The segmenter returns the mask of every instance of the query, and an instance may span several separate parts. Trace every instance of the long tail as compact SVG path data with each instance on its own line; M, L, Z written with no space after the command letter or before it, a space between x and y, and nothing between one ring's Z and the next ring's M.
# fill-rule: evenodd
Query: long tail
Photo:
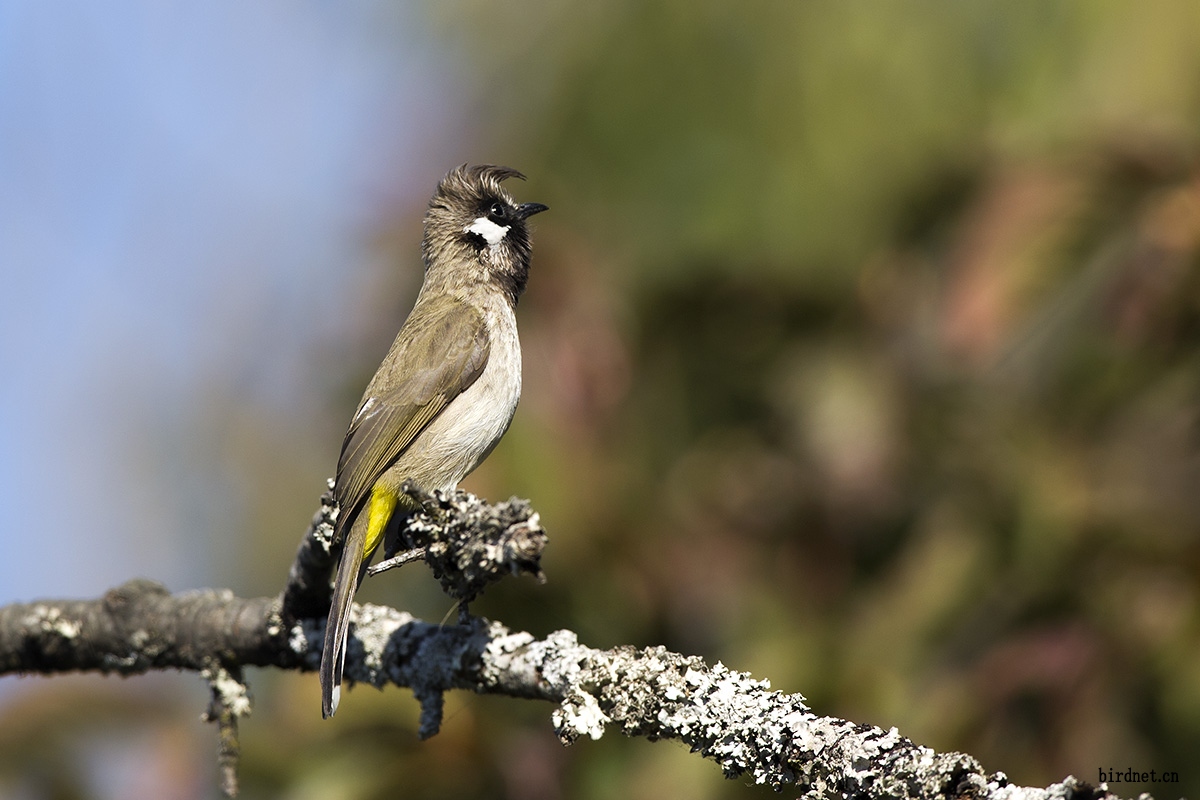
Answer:
M323 718L329 718L336 712L339 702L347 636L353 597L363 573L364 547L366 541L368 514L362 512L354 521L344 543L326 627L320 670Z

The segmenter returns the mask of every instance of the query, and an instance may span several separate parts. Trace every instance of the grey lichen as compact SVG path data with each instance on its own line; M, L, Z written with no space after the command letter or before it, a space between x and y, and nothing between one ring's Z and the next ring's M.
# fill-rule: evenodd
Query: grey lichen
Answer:
M367 676L357 678L378 687L385 685L389 680L384 657L388 645L396 631L414 619L410 614L386 607L369 604L359 605L355 620L354 647L361 648L361 664Z
M601 709L599 702L593 695L580 691L572 691L561 702L558 709L552 712L552 722L557 734L564 742L569 743L584 735L594 740L600 739L604 731L604 725L612 720Z
M28 627L37 629L45 633L55 635L64 639L73 639L80 634L81 626L77 620L67 618L60 609L49 605L37 604L22 622Z
M906 740L896 729L885 730L813 714L801 695L773 691L768 681L661 648L597 650L581 645L571 631L559 631L540 641L492 622L480 666L481 690L545 696L559 703L551 717L557 734L568 745L582 737L598 738L610 723L627 735L678 740L719 764L728 777L749 776L756 782L776 787L800 785L808 798L858 797L863 798L983 797L991 794L983 769L967 755L937 753Z
M410 484L405 487L407 492L421 503L421 509L411 515L400 529L398 549L424 550L424 558L449 596L467 602L478 596L487 585L506 576L529 572L544 581L539 560L548 538L528 501L513 497L507 502L492 505L464 491L423 493Z
M226 709L236 717L248 716L253 708L248 687L240 678L236 677L223 667L213 666L201 671L201 675L209 684L216 702L220 708ZM211 711L206 717L206 721L210 721Z

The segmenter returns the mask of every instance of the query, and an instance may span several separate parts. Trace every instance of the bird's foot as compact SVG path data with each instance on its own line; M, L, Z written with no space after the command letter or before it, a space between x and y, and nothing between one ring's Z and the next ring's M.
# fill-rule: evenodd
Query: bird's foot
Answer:
M424 509L428 510L432 506L436 506L438 499L434 494L423 489L410 479L406 479L401 486L401 493L405 495Z

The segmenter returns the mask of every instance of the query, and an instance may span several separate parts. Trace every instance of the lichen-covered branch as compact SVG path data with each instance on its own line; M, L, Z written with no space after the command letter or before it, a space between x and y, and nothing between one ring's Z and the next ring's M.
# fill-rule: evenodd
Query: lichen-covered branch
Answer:
M333 482L331 478L320 500L320 507L313 517L308 530L302 539L290 569L287 580L281 595L281 612L292 618L318 617L328 613L332 589L330 577L336 563L336 554L332 542L338 509L333 497Z
M393 608L362 604L354 608L345 669L346 682L410 687L422 704L420 735L434 735L441 724L442 693L456 688L556 703L551 719L564 744L582 737L598 738L611 725L626 735L678 740L717 763L730 778L744 776L778 788L794 784L812 798L992 798L996 800L1111 797L1104 791L1072 778L1045 789L1011 787L1001 773L987 774L970 755L936 753L889 731L812 713L801 696L773 692L765 681L662 648L598 650L581 645L569 630L541 639L477 617L451 627L424 622ZM328 506L316 515L280 597L242 599L223 589L172 594L158 584L136 579L96 599L43 601L0 608L0 673L52 673L81 670L133 674L168 667L202 672L214 689L210 717L221 727L223 780L228 790L236 786L236 720L249 710L240 676L245 665L316 671L323 639L324 609L318 606L334 559L329 540L333 511ZM423 548L437 553L439 571L464 573L458 580L441 576L443 583L468 598L492 577L519 569L536 572L540 529L527 504L515 502L492 508L467 495L438 496L427 514L415 520ZM490 533L481 540L464 535L463 520L483 521Z
M407 481L403 490L421 504L421 510L409 516L400 527L398 535L389 550L404 549L420 552L449 596L467 603L482 593L486 586L507 576L528 573L535 575L540 582L545 580L540 568L540 559L548 538L529 502L515 497L503 503L489 504L463 491L425 493Z
M73 671L92 671L127 675L168 668L202 671L216 665L273 665L288 668L300 666L299 660L280 648L276 599L272 598L240 599L227 590L213 589L171 595L162 585L138 578L109 591L96 600L48 600L0 607L0 674L21 673L50 674Z

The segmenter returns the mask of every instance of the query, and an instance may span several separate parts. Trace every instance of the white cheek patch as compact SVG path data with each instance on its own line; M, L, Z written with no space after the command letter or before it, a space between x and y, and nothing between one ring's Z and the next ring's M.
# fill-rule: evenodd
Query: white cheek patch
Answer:
M510 226L502 226L498 225L486 217L479 217L473 221L470 225L465 228L466 232L474 233L480 236L491 246L496 246L503 240L510 229Z

